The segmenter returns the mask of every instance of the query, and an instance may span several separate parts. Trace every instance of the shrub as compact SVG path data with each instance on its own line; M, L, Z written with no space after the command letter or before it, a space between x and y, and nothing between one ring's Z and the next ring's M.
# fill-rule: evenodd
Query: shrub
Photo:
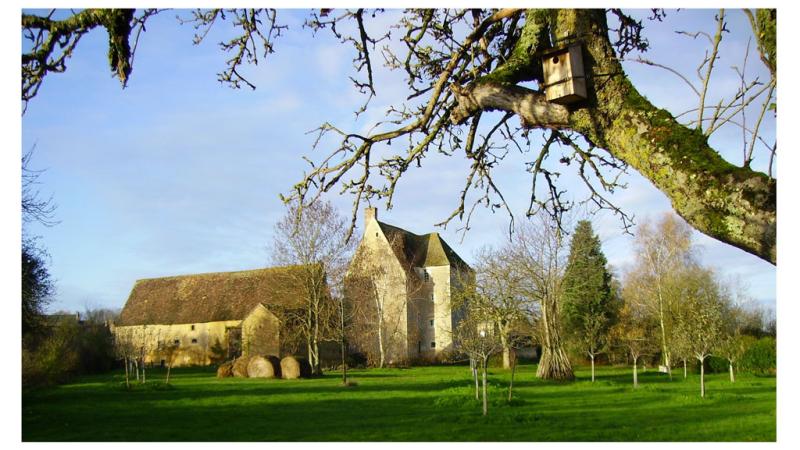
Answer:
M742 369L758 375L775 375L777 367L776 342L774 338L770 337L764 337L754 342L744 353L740 365Z
M40 336L24 338L22 345L22 386L29 387L67 382L72 376L80 374L100 373L111 369L114 361L113 342L111 333L105 324L94 321L81 322L69 318L53 320Z
M729 365L728 360L722 357L716 356L710 356L706 361L706 368L709 373L723 373L729 371Z

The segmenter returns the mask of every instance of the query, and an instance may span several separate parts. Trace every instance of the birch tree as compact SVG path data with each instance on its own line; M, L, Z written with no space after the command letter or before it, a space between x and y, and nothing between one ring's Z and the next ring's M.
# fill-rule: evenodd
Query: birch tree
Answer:
M337 311L328 285L339 285L344 275L353 247L353 242L348 240L347 227L346 222L329 202L320 201L310 205L293 205L288 208L285 214L275 226L273 242L271 248L271 261L274 266L297 266L285 282L300 287L303 293L303 309L298 313L289 313L299 315L291 320L298 325L305 340L308 357L314 374L318 375L322 373L319 345L322 341L328 339L330 335L329 327L335 324Z
M656 222L645 220L637 227L635 244L636 258L633 268L626 275L625 287L628 298L638 303L657 319L661 351L662 364L666 366L671 376L672 358L671 352L676 312L681 301L683 280L677 275L686 272L686 267L692 265L694 260L692 252L691 229L677 216L667 213Z

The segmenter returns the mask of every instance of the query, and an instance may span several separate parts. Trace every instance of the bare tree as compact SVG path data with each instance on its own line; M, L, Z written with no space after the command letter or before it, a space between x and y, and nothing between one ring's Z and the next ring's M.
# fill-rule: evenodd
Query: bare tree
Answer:
M525 281L521 293L531 301L530 312L538 314L539 330L538 340L542 346L542 353L537 371L537 377L547 379L570 380L574 379L574 374L562 341L560 302L562 295L562 283L567 254L561 229L552 219L542 216L537 220L521 223L508 247L513 263Z
M417 341L418 327L409 325L408 321L415 317L419 318L421 304L431 299L431 295L413 264L417 260L416 249L409 245L399 233L390 233L386 236L389 241L388 247L359 246L354 256L347 275L347 298L352 304L354 318L353 337L359 347L366 352L370 363L382 367L389 363L406 363L405 356L408 349L407 343ZM391 361L389 355L399 355L404 361Z
M675 318L682 294L682 281L678 274L684 272L685 266L693 264L691 230L685 222L673 214L667 213L656 223L645 221L640 224L636 232L636 261L634 267L626 275L625 289L627 297L643 306L658 321L662 360L671 377L672 358L671 350Z
M514 264L513 252L509 246L505 248L495 249L486 246L477 252L474 259L476 263L473 284L474 293L487 301L472 306L483 308L481 314L492 322L496 330L502 346L503 368L508 369L512 367L512 351L520 337L518 333L521 326L527 322L530 311L530 300L525 296L524 285L526 281L525 276Z
M171 369L179 352L179 346L171 342L166 342L161 346L160 351L161 355L163 356L167 367L167 372L166 377L165 384L169 384L170 380Z
M676 323L676 332L684 341L687 349L697 360L700 364L700 385L701 397L705 397L705 387L704 368L706 360L719 345L722 335L724 301L714 274L711 270L697 267L693 270L685 272L684 279L686 294L684 300L685 304Z
M755 338L745 334L746 329L754 322L761 322L760 312L752 306L753 299L746 293L747 289L740 279L732 279L730 283L720 284L720 288L724 303L722 309L722 335L716 350L717 354L728 361L729 371L729 376L731 383L735 383L735 367Z
M309 361L315 374L322 374L319 345L331 335L329 327L334 326L337 312L328 287L340 285L354 244L347 239L347 226L345 221L329 202L319 201L311 205L291 205L280 221L276 224L271 253L272 265L281 266L295 265L297 269L288 274L286 282L303 290L303 308L296 310L287 310L288 314L295 316L293 322L300 325L306 344Z
M633 383L634 388L638 388L638 362L641 357L649 354L653 346L651 338L653 329L650 319L640 305L634 302L629 301L625 301L620 311L618 321L611 330L611 334L612 338L616 344L626 349L632 363Z
M475 361L475 367L480 367L482 378L482 412L485 417L488 413L487 386L487 370L489 357L502 349L502 344L493 319L490 315L486 315L486 311L491 311L489 304L490 300L471 290L466 290L457 296L456 303L458 308L462 308L464 313L455 330L455 336L456 348L467 355L471 361Z
M115 352L118 358L121 358L125 367L125 376L126 388L130 388L130 372L132 361L135 357L136 349L133 336L128 332L121 332L118 328L114 338L114 344Z

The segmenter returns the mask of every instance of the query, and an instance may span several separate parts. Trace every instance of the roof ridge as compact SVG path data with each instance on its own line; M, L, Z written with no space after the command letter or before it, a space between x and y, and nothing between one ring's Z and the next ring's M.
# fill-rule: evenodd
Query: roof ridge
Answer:
M194 277L205 277L209 276L222 275L245 274L250 273L254 274L271 271L301 267L303 265L288 265L284 266L276 266L253 269L249 269L233 271L208 272L200 273L194 273L174 275L170 275L158 277L152 277L136 279L135 283L142 281L176 279Z

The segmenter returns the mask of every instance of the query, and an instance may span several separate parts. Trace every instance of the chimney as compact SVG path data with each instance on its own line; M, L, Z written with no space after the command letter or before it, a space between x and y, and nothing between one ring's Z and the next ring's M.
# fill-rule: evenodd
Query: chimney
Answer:
M364 210L364 222L365 224L371 221L377 220L377 217L378 213L376 208L372 207L366 207Z

